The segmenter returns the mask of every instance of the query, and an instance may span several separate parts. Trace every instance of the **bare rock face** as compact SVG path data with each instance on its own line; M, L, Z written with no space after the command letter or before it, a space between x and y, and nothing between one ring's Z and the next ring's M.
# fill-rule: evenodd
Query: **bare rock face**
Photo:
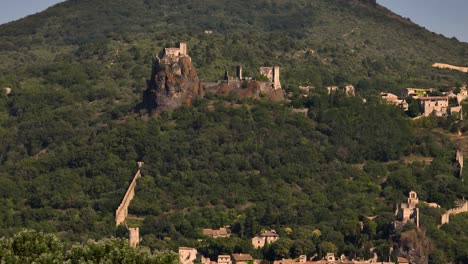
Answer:
M200 82L195 67L192 65L190 56L181 56L174 59L158 61L158 60L153 63L153 69L151 79L147 81L147 89L144 93L143 100L144 107L151 111L155 111L158 113L165 111L170 111L182 105L190 105L195 97L199 96L203 96L203 92L200 86Z

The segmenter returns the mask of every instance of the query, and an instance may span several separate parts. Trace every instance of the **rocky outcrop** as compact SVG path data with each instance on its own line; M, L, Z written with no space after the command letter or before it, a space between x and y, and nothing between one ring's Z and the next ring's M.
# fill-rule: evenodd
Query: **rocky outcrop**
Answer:
M190 105L195 97L199 96L203 96L203 92L200 87L200 83L197 72L191 62L191 58L185 54L169 60L164 58L161 60L156 60L153 64L153 69L151 79L147 81L147 89L144 93L143 102L145 108L151 111L155 111L159 113L164 111L173 110L182 105Z

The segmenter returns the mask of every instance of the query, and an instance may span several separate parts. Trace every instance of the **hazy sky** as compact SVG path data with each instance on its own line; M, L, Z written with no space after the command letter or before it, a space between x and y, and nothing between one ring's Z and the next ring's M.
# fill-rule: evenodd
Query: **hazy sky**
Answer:
M468 42L468 0L376 0L381 4L393 11L405 17L409 17L412 21L434 32L443 34L448 37L456 37L462 41ZM6 23L43 10L52 5L64 1L62 0L0 0L0 24Z
M63 0L0 0L0 24L6 23L44 10L48 7L60 2L63 2Z
M461 41L468 42L468 0L377 0L377 2L402 16L410 18L414 22L426 28L431 31L445 35L447 37L452 37L454 36Z

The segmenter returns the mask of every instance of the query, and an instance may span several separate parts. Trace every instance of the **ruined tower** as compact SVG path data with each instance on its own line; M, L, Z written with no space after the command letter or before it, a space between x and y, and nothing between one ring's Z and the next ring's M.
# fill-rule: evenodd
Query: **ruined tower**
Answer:
M239 64L236 68L236 77L240 80L242 80L242 66L240 65Z
M274 67L260 67L260 74L268 78L270 82L274 83L273 84L273 88L276 89L274 90L281 89L280 76L280 67L276 66Z
M180 55L187 55L187 44L185 43L180 43L179 45L180 51Z

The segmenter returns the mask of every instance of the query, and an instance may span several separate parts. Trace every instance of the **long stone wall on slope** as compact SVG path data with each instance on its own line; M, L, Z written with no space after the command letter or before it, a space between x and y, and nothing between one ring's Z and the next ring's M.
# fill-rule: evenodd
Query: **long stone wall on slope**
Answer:
M461 213L468 212L468 201L464 200L462 205L458 207L449 210L444 214L442 215L441 220L441 224L444 224L449 223L450 214L451 215L453 215Z
M141 175L141 167L143 166L143 162L138 162L138 170L135 175L128 189L127 190L123 199L116 211L115 222L116 220L116 226L118 226L125 223L125 219L127 218L128 214L128 208L132 199L134 198L135 194L135 188L137 180Z
M443 68L447 69L456 70L462 72L468 73L468 67L461 67L448 64L442 63L434 63L432 66L436 68Z

